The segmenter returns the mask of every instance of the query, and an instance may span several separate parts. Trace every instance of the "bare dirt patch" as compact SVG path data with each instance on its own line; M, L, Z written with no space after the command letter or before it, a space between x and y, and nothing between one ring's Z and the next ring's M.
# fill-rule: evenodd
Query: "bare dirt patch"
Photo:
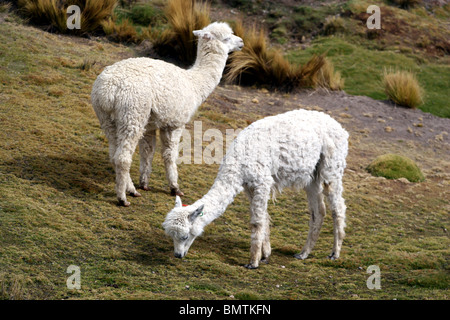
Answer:
M418 162L419 166L425 170L436 170L444 172L450 172L449 162L450 148L449 139L450 119L440 118L417 109L407 109L396 105L388 101L375 100L368 97L347 95L344 91L332 92L321 90L303 90L297 93L287 94L274 93L264 89L252 89L233 86L219 86L206 102L206 108L212 111L227 114L230 119L239 119L230 125L243 127L256 120L264 117L281 113L291 110L301 108L326 112L341 123L350 132L350 144L349 167L365 173L365 168L375 156L390 152L403 154ZM432 176L433 172L427 172Z

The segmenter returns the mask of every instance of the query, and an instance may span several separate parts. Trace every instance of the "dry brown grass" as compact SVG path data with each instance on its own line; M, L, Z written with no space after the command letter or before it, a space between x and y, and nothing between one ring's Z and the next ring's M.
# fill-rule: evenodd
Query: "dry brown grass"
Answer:
M342 90L344 86L344 80L341 76L340 72L335 71L333 63L329 59L325 58L325 62L322 68L320 69L318 74L317 85L321 87L326 88L333 90Z
M70 33L85 34L94 32L100 29L101 23L113 15L113 11L117 4L117 0L75 0L71 1L65 0L18 0L17 4L21 12L35 24L46 26L50 29L63 33ZM67 28L66 22L68 17L66 11L68 6L73 4L79 6L81 10L81 30L75 29L71 30Z
M271 238L273 253L271 262L257 270L246 270L241 266L248 260L250 240L248 199L241 193L221 217L214 222L196 242L184 260L173 257L173 242L164 234L161 225L173 204L165 179L164 162L159 152L154 157L152 177L152 190L135 199L129 209L116 206L114 187L114 171L108 160L108 144L89 101L93 82L104 66L134 55L132 49L99 39L81 42L72 37L60 37L26 26L6 21L0 24L0 83L5 83L0 99L0 192L2 199L0 214L0 299L37 299L44 300L81 299L85 300L152 299L216 300L233 299L295 300L316 299L435 299L448 300L448 260L450 244L448 215L449 195L447 190L449 166L442 149L412 147L408 144L362 138L362 134L353 131L344 183L348 217L342 257L334 262L327 259L333 239L332 216L327 214L313 254L308 260L300 261L292 257L306 240L309 219L305 193L286 190L273 202L268 203L272 221ZM248 107L247 100L268 98L276 104L289 104L291 108L300 108L298 101L276 94L269 96L257 90L220 88L195 117L203 123L203 130L218 129L224 133L233 123L241 128L265 114L265 110ZM399 181L372 177L363 169L370 159L387 152L402 153L436 168L436 176L418 184L405 184ZM183 202L189 205L206 193L217 175L218 165L185 165L179 165L180 183L187 192ZM381 270L382 290L368 290L366 267L377 264ZM72 264L81 267L81 290L68 290L66 268ZM131 172L133 179L139 178L139 156L136 152ZM97 62L89 72L78 68L85 58ZM59 97L48 95L49 90L67 92ZM193 138L193 123L186 126ZM30 43L36 48L36 53L26 48ZM38 74L49 80L25 76ZM270 114L276 114L280 109L273 108ZM203 140L202 148L211 144ZM224 118L222 110L229 110Z
M295 65L289 62L284 56L282 51L271 47L263 29L258 30L254 27L248 30L243 27L242 22L237 22L235 28L235 33L243 38L245 44L243 50L232 54L226 70L225 79L230 82L236 82L243 85L265 85L283 91L291 91L296 88L303 87L315 87L318 85L327 86L327 79L336 79L335 75L329 73L334 71L330 63L326 61L324 56L314 56L304 65ZM328 69L320 73L325 64L328 63Z
M153 49L161 56L168 56L174 58L187 65L191 64L195 61L197 48L196 41L193 31L201 29L205 27L211 22L209 14L210 10L210 6L207 2L191 0L169 0L165 9L165 15L168 21L169 28L160 33L154 32L149 33L153 42Z
M121 43L137 43L141 41L141 37L138 34L136 30L129 21L128 19L124 19L120 24L116 24L113 19L109 18L111 19L106 20L101 23L103 30L110 40Z
M386 93L390 100L401 106L412 108L416 108L423 103L423 90L420 86L414 74L410 72L406 71L389 71L385 70L383 78L383 85Z
M323 34L328 35L330 35L338 33L343 33L345 30L345 23L344 19L340 17L333 16L328 18L327 18L324 24L323 29Z

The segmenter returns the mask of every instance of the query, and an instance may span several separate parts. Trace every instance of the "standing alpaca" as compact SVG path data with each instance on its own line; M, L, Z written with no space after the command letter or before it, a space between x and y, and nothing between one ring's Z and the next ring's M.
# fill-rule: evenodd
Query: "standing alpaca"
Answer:
M251 217L250 221L252 229L250 263L245 266L251 269L259 267L260 261L267 262L271 252L269 233L269 215L267 211L267 204L271 193L280 192L285 187L305 188L307 195L310 214L309 232L306 243L302 251L294 256L298 259L306 259L313 248L318 237L326 211L322 192L329 198L334 224L334 246L329 258L334 260L339 257L344 234L346 206L342 197L343 188L342 181L348 148L348 134L339 123L326 114L314 111L297 110L266 118L255 122L241 132L233 142L225 156L213 185L207 194L190 206L182 207L180 198L176 197L175 208L169 212L163 224L166 233L173 238L176 257L181 258L186 255L195 238L203 232L204 227L223 214L228 205L232 202L236 195L244 189L249 197Z
M151 170L156 141L156 130L159 129L162 143L162 154L172 195L183 195L178 184L178 175L176 163L180 138L185 125L203 102L219 83L227 60L228 54L243 47L242 39L234 35L228 24L215 22L202 29L193 32L198 38L197 57L195 63L190 69L186 70L164 61L147 58L132 58L118 62L106 68L98 77L93 86L91 97L93 107L109 142L109 156L116 173L116 189L119 205L130 206L126 198L126 191L136 197L140 195L136 190L129 173L132 161L132 156L138 143L140 151L140 187L145 190L149 190L148 181Z

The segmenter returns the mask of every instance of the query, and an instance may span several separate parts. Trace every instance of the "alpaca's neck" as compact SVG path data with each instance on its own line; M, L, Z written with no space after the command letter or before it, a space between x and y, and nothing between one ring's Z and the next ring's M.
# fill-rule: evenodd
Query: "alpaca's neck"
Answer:
M196 61L189 71L192 76L193 80L200 87L199 93L202 97L204 101L212 92L219 83L221 79L226 62L228 56L226 52L220 52L220 50L212 49L210 43L198 46Z
M236 195L240 193L243 189L241 176L238 172L234 172L221 168L218 175L211 189L199 200L194 203L194 206L204 205L203 215L197 219L202 228L210 223L225 212L228 205L232 203Z

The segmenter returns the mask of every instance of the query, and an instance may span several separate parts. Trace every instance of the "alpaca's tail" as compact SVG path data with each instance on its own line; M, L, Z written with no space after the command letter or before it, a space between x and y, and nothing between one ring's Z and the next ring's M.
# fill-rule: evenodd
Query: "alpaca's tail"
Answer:
M103 74L100 74L94 82L91 94L91 102L94 109L97 113L100 111L106 113L110 113L114 109L116 97L116 87L111 85L108 80L109 79L104 79Z
M314 178L319 180L322 182L328 182L336 179L340 180L342 178L346 164L346 158L348 151L348 133L343 129L338 139L333 139L329 137L326 137L323 142L321 153L314 172Z

